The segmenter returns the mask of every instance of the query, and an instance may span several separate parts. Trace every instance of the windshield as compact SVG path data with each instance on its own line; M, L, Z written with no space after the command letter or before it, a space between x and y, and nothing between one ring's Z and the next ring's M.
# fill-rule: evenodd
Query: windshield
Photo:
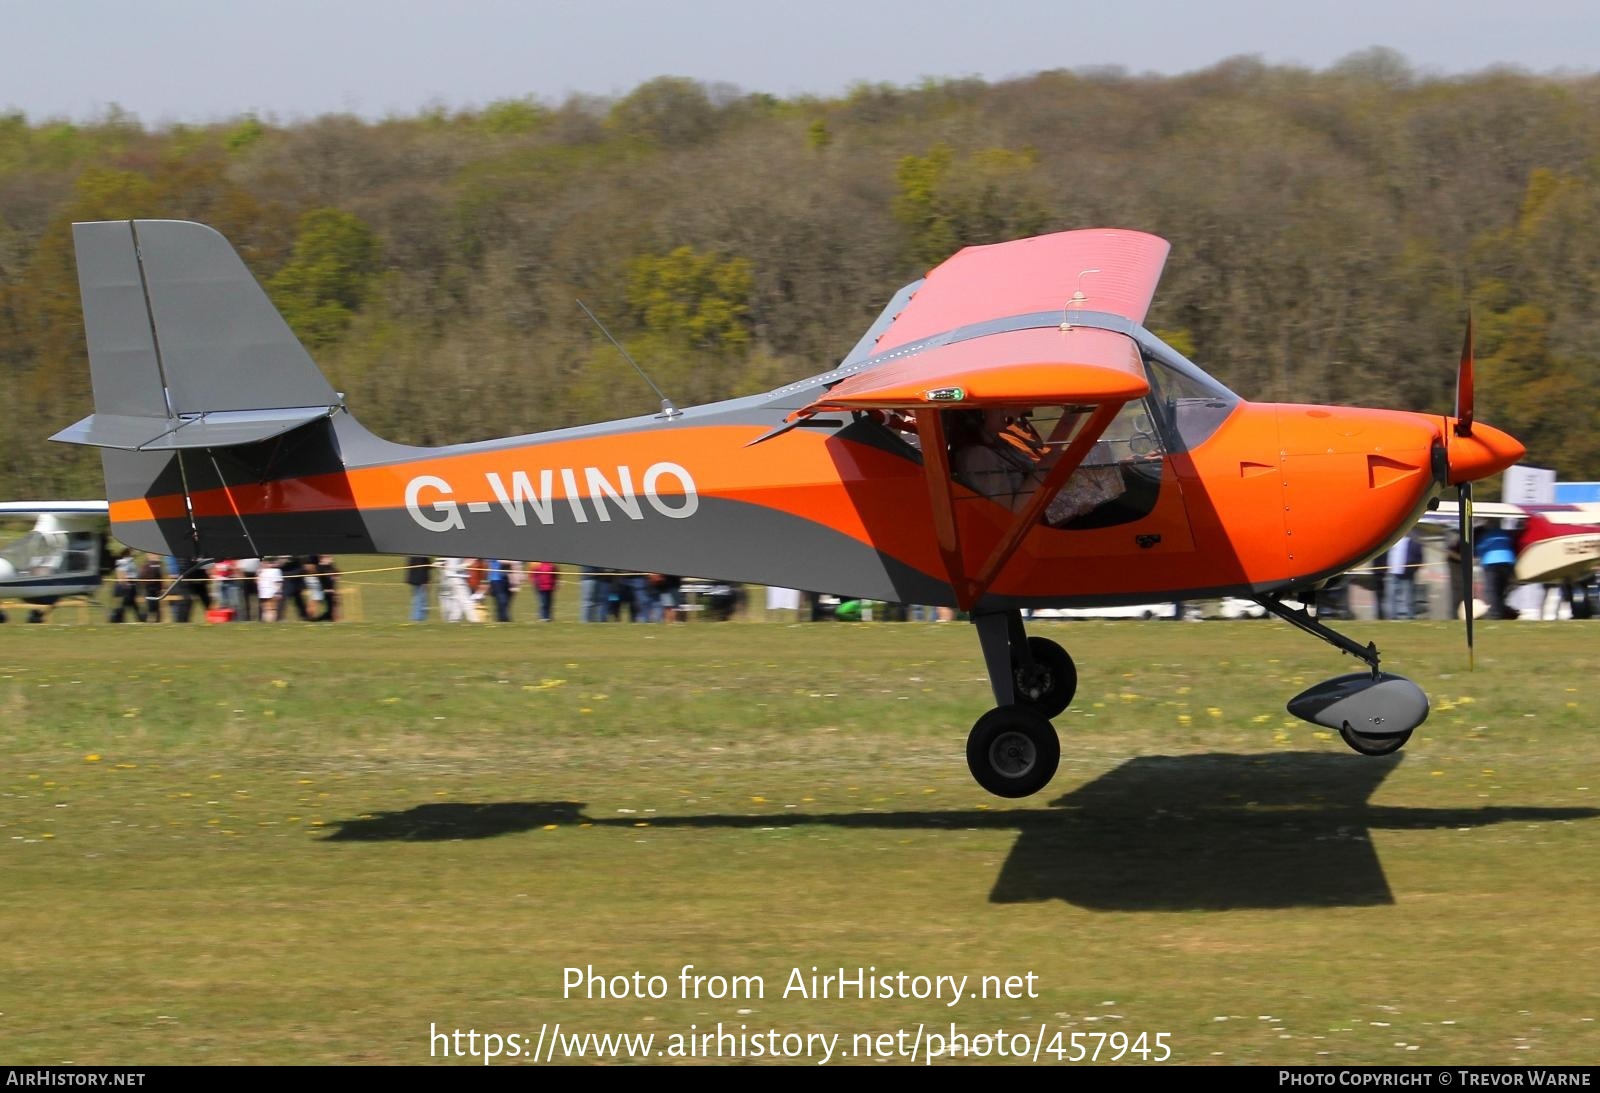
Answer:
M1210 437L1241 400L1237 395L1159 340L1151 336L1151 343L1145 346L1144 362L1152 390L1150 399L1173 438L1175 450L1189 450L1197 447Z

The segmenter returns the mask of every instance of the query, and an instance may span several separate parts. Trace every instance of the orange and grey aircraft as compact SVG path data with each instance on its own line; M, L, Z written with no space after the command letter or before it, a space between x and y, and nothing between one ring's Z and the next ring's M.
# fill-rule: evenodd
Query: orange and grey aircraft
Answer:
M114 535L136 548L189 558L356 552L542 559L823 590L865 599L957 607L972 616L996 703L970 730L967 762L980 785L1001 796L1023 797L1047 785L1060 759L1053 719L1072 701L1078 671L1061 646L1025 630L1028 609L1243 596L1365 662L1368 670L1321 682L1290 702L1293 713L1339 730L1356 751L1379 755L1397 750L1429 711L1414 682L1380 670L1378 652L1334 631L1289 600L1388 547L1452 484L1462 488L1515 462L1523 446L1472 419L1470 347L1461 357L1455 416L1327 406L1254 404L1243 400L1141 325L1169 250L1166 240L1132 230L1079 230L965 249L899 292L836 368L756 396L578 428L428 449L389 443L363 428L310 358L227 240L199 223L137 220L74 225L95 412L52 439L101 447Z

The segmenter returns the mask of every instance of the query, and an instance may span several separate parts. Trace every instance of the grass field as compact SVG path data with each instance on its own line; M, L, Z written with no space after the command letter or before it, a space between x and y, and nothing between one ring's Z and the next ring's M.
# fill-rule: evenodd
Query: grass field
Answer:
M716 1027L843 1034L928 1031L1062 1033L1166 1033L1175 1063L1593 1063L1600 1059L1600 739L1594 705L1600 630L1586 623L1481 625L1478 672L1468 676L1457 628L1425 623L1349 625L1431 693L1435 712L1399 758L1369 760L1282 712L1288 696L1352 662L1277 623L1063 623L1038 627L1073 650L1083 676L1077 704L1061 717L1063 767L1047 792L1022 803L988 798L964 770L964 733L989 702L971 627L959 624L443 627L374 621L330 626L8 626L0 636L0 846L6 909L0 953L0 1063L425 1063L432 1028L538 1037L541 1028L668 1035ZM939 1000L783 998L793 968L926 975L1036 976L1036 998ZM563 997L564 968L591 968L605 975L661 974L664 999ZM764 998L681 998L684 964L701 973L761 977ZM366 601L367 620L403 617L399 581Z

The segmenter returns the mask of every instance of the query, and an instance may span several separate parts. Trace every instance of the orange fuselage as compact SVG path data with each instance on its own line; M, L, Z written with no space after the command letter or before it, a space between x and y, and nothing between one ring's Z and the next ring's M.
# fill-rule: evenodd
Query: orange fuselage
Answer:
M606 435L533 436L430 455L426 449L403 449L407 457L336 472L196 490L191 499L196 519L250 523L279 514L343 513L386 528L370 545L381 552L526 557L805 586L804 537L773 536L769 518L778 513L795 527L841 537L926 578L914 589L885 588L881 569L860 576L847 564L826 590L954 603L920 461L822 428L796 429L753 447L751 426L644 420ZM1133 602L1290 588L1340 571L1374 554L1406 529L1445 483L1492 474L1517 459L1522 447L1499 431L1479 424L1470 438L1454 437L1452 419L1395 410L1240 403L1203 444L1162 457L1159 492L1144 516L1112 526L1068 530L1036 525L986 591L993 602L1074 603ZM954 505L968 577L1010 526L1011 511L957 485ZM112 518L122 525L186 519L182 493L112 501ZM567 550L568 531L592 535L607 527L634 531L626 548L610 549L611 535ZM692 567L669 545L687 535L701 541ZM673 557L670 567L651 552L652 541Z

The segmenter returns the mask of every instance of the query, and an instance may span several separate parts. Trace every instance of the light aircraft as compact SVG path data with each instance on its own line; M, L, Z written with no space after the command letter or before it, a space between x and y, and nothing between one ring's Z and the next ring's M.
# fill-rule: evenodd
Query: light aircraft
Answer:
M1600 567L1600 503L1531 503L1495 502L1475 505L1471 512L1476 521L1490 520L1514 530L1516 551L1515 576L1516 583L1565 586L1575 617L1592 617L1595 578ZM1460 516L1458 505L1445 501L1420 521L1418 526L1433 525L1436 529L1459 524Z
M36 517L33 528L21 538L0 547L0 599L17 599L34 607L29 621L43 621L43 607L51 606L63 598L92 595L102 584L102 558L108 503L103 501L25 501L0 503L0 517ZM0 611L0 623L6 620Z
M1592 504L1574 506L1528 506L1525 526L1517 538L1516 579L1525 583L1560 583L1592 575L1600 561L1600 508Z
M1600 563L1600 505L1593 503L1520 503L1499 502L1476 505L1472 511L1475 518L1501 521L1516 529L1516 557L1515 575L1518 582L1555 584L1591 575ZM1455 506L1443 501L1434 516L1447 520L1455 514Z
M1047 785L1060 759L1052 719L1074 698L1077 668L1059 644L1025 633L1022 609L1244 596L1365 663L1369 670L1325 681L1293 699L1292 712L1338 729L1353 749L1374 755L1396 751L1428 713L1427 699L1412 681L1380 671L1378 654L1283 601L1387 547L1451 484L1462 490L1516 461L1524 448L1505 433L1473 422L1471 351L1462 354L1454 416L1321 406L1249 404L1142 326L1169 248L1165 240L1133 230L1087 229L965 249L895 295L838 367L753 397L578 428L428 449L386 442L362 427L309 357L228 242L205 225L142 219L74 225L95 411L52 439L101 447L115 536L138 549L191 558L351 552L550 559L831 591L857 598L958 607L971 613L996 703L969 731L967 761L978 783L999 796L1024 797Z

